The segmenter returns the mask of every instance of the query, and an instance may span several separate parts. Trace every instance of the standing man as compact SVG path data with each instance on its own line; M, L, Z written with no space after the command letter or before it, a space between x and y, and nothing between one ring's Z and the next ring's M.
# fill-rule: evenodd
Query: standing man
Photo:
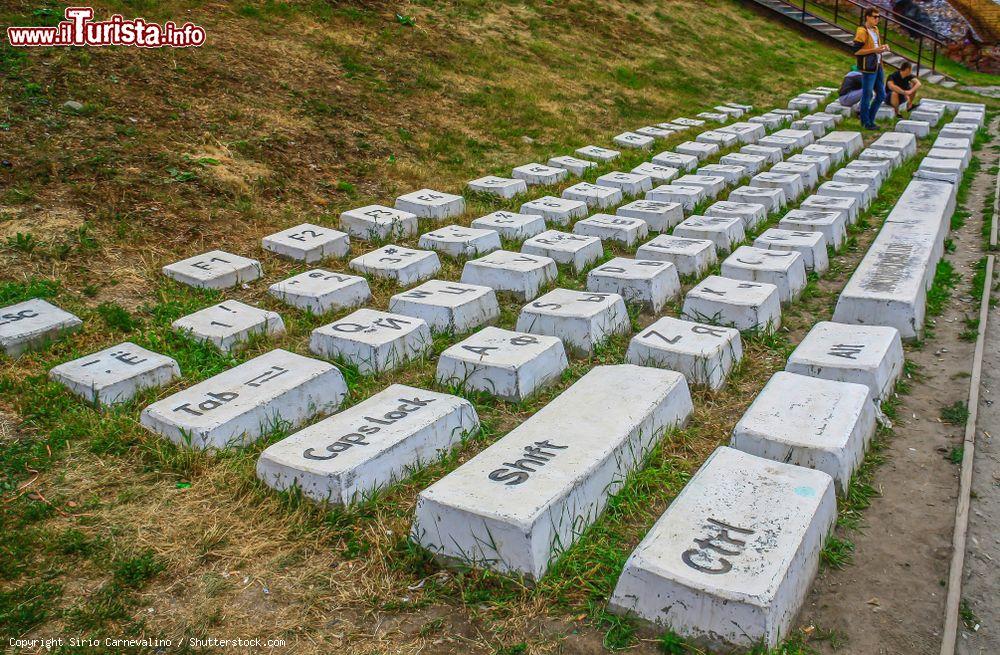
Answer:
M887 103L893 107L897 117L901 117L901 110L905 107L908 112L920 105L916 100L916 94L922 83L912 72L912 64L907 61L902 64L898 70L889 76L886 85Z
M885 80L882 59L883 54L889 51L889 46L881 44L881 37L878 30L880 11L878 7L868 7L862 11L862 25L857 29L853 44L858 69L862 72L862 93L860 107L860 116L863 127L870 130L876 129L875 118L878 109L885 100Z

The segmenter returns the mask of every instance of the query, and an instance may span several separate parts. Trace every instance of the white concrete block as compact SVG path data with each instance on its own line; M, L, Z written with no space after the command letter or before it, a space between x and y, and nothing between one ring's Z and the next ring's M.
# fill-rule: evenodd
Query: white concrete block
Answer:
M683 208L680 203L672 202L662 202L646 200L637 200L619 207L616 211L617 215L632 218L637 218L646 222L649 230L661 232L665 232L683 220Z
M938 133L939 138L965 138L973 141L978 130L977 126L965 123L953 123L945 124Z
M507 178L489 175L470 181L467 186L470 191L492 195L502 198L508 199L527 192L527 182L523 179Z
M925 156L922 160L914 177L921 179L942 180L950 182L956 185L960 183L963 175L961 160L955 159L937 159Z
M924 138L929 136L931 125L927 121L907 120L899 120L894 127L895 131L914 134L917 138Z
M808 115L806 118L792 122L790 126L792 130L809 132L813 135L814 139L824 136L828 130L824 122L810 121Z
M892 165L890 161L884 160L865 160L857 159L848 163L844 168L851 170L858 170L875 171L879 173L878 180L879 186L891 175L892 169Z
M971 152L972 148L972 140L968 138L954 137L946 137L938 136L933 145L934 148L955 149Z
M567 225L575 218L581 218L588 215L588 204L579 200L573 200L551 196L545 196L534 200L523 203L520 208L521 214L542 216L545 221L554 223L558 225Z
M602 240L616 241L630 247L648 236L648 224L640 219L598 213L577 222L572 230L574 234L597 237Z
M800 203L800 209L807 211L836 212L842 216L846 225L850 225L857 221L860 213L860 202L855 198L811 195Z
M700 162L717 154L720 149L718 145L713 143L705 143L694 141L688 141L677 145L674 149L677 153L691 155L697 157Z
M765 188L780 189L784 194L786 201L790 202L800 197L805 192L805 185L801 174L795 173L782 173L766 172L758 174L751 179L750 186L760 188Z
M754 143L760 138L766 136L767 132L766 124L744 121L746 122L738 122L731 125L722 127L718 131L736 134L740 142L744 144Z
M723 114L729 115L730 117L737 118L741 117L746 112L739 108L728 105L719 105L714 107L713 106L713 111Z
M802 149L801 153L802 155L822 157L830 157L831 166L836 166L841 164L847 156L845 147L837 145L817 144L812 144Z
M910 120L926 122L932 127L937 126L943 116L943 115L937 112L930 111L926 111L921 107L910 112Z
M463 436L479 430L478 416L470 402L458 397L398 384L394 384L358 404L295 433L265 449L257 461L257 477L270 487L280 491L297 488L307 497L319 502L335 505L347 505L371 499L383 488L408 477L415 470L440 458L460 442Z
M753 203L744 203L728 201L721 201L713 204L707 208L705 212L706 216L723 217L729 218L736 217L742 219L745 232L753 229L758 225L766 220L767 216L767 207L761 204Z
M721 388L733 367L742 359L742 344L739 332L734 329L707 325L664 316L631 339L627 355L627 362L636 365L664 368L682 373L690 384L698 384L714 389Z
M620 151L613 150L596 146L590 145L576 149L575 153L581 157L600 162L608 162L612 161L620 156Z
M162 268L163 274L171 279L195 288L216 289L225 289L256 280L263 276L263 270L259 261L219 250L215 250L167 265Z
M558 277L557 263L549 257L537 256L502 250L498 250L484 257L467 262L464 266L461 281L466 284L478 285L513 294L520 300L527 301L535 298L543 287L552 282Z
M36 298L0 309L0 346L10 358L15 358L28 351L41 348L65 335L77 330L82 326L82 321L74 315L44 300Z
M633 132L625 132L615 136L612 141L620 147L632 149L643 149L647 150L651 149L655 140L652 136L647 136Z
M570 156L558 156L549 158L548 165L553 167L566 169L575 176L581 176L590 168L595 168L599 165L595 162Z
M431 332L426 322L421 319L369 309L360 309L345 317L315 329L311 334L310 351L326 359L346 361L356 366L361 374L366 375L391 371L411 360L418 359L429 353L432 346Z
M758 143L741 147L739 152L742 154L764 157L768 163L776 163L782 161L784 157L784 152L782 148L778 147L762 145Z
M742 186L729 193L728 200L732 202L737 202L751 204L760 204L765 206L769 214L778 211L787 205L787 201L784 190L777 188L770 188L754 186Z
M750 282L712 275L707 277L687 293L683 306L682 317L690 320L731 327L744 331L772 331L780 328L781 312L779 290L774 284Z
M652 189L653 185L653 178L648 175L615 171L601 176L596 179L596 183L598 186L615 188L620 189L624 195L633 196L638 196Z
M516 213L504 211L497 211L475 219L471 223L471 227L479 229L496 231L502 238L519 241L545 231L546 227L544 217L537 215Z
M699 119L694 119L682 117L681 118L672 119L671 123L683 127L700 127L704 125L706 121Z
M674 372L628 365L595 367L575 384L519 426L419 495L410 538L437 556L504 573L514 573L537 580L592 522L598 519L606 503L667 430L684 424L692 409L690 394L682 375Z
M847 131L838 131L832 132L817 140L817 144L844 148L847 157L853 157L865 147L861 132Z
M793 302L800 296L806 285L806 271L803 257L798 251L764 249L751 246L741 246L722 262L721 275L736 280L767 283L776 286L782 303L789 304Z
M531 163L516 167L512 171L512 177L523 181L529 185L552 185L557 184L568 177L569 173L568 169L536 163Z
M827 113L835 114L848 117L851 115L851 108L840 105L838 102L834 102L827 105L825 109Z
M858 155L858 160L889 161L893 170L901 165L903 158L902 151L881 150L872 148L867 148Z
M910 133L896 132L886 132L873 143L870 147L879 150L890 150L902 153L904 160L916 154L917 146L916 136Z
M817 175L817 182L819 177L825 177L829 172L832 165L832 161L830 157L826 155L821 156L817 155L796 154L789 157L785 163L809 165L815 168Z
M956 159L962 162L962 167L963 171L967 167L971 160L971 152L967 150L959 149L938 148L936 147L929 150L925 157L937 159Z
M619 188L595 185L583 181L565 189L562 193L563 199L575 200L583 202L590 208L609 208L621 203L624 195Z
M803 184L807 189L811 189L817 185L820 176L818 164L811 162L794 161L790 156L786 161L773 165L769 172L773 173L788 174L797 174L801 176Z
M659 126L646 126L635 130L635 133L657 139L665 139L671 137L676 131L675 129L671 129Z
M457 334L465 333L477 327L495 322L499 318L500 310L495 291L489 287L435 279L426 282L412 289L398 293L390 298L388 309L392 313L419 318L426 322L433 332L449 332Z
M719 251L727 252L732 251L735 246L745 240L744 219L738 216L706 216L692 215L676 226L673 231L674 236L691 239L706 239L711 240Z
M970 124L974 126L978 129L983 127L985 119L985 113L965 110L960 110L953 119L953 123L964 124Z
M754 242L754 247L760 249L790 251L799 253L802 257L806 270L813 271L821 275L828 270L829 266L826 238L822 232L804 231L798 231L771 228L763 232Z
M676 168L648 162L642 162L631 170L633 174L649 177L651 180L651 186L654 184L663 184L668 183L678 176L680 171Z
M169 357L143 348L131 342L125 342L56 366L49 371L49 377L65 386L73 393L89 403L110 406L128 401L142 390L161 387L180 377L180 370L176 361Z
M371 205L346 211L341 214L341 227L353 238L365 241L382 241L394 239L401 239L418 234L418 216L413 213L379 205Z
M674 264L680 276L700 276L717 262L717 256L715 242L707 239L689 239L671 235L662 234L649 241L638 248L636 252L636 258L644 260L666 261Z
M652 163L659 165L677 169L679 171L692 171L697 167L699 160L698 156L669 151L665 151L660 153L652 158Z
M815 142L815 135L809 130L799 130L786 128L775 132L770 136L775 138L784 139L792 139L795 143L795 149L803 148Z
M788 102L788 108L809 112L816 111L818 107L818 102L814 99L799 97L797 97Z
M675 179L674 184L680 186L698 186L705 189L707 198L713 199L723 192L726 186L726 179L720 176L693 174L688 174Z
M549 230L527 240L523 243L521 253L552 258L556 263L572 266L577 273L581 272L598 260L603 256L603 245L600 239L595 237L567 233L554 230Z
M322 269L312 269L276 283L269 287L270 295L291 306L319 315L330 311L360 306L372 298L367 280L362 277L337 273Z
M796 108L776 108L770 111L772 113L788 117L789 120L798 118L802 115L802 111Z
M360 256L350 261L349 267L353 270L376 277L394 280L399 286L407 286L431 278L439 272L441 267L439 258L434 251L417 250L390 244Z
M714 130L710 130L701 133L696 136L695 141L702 143L718 145L720 149L730 148L736 145L739 141L738 136L733 133Z
M577 291L557 288L524 306L519 316L516 329L522 332L552 336L561 338L567 350L577 355L586 357L591 355L595 349L616 334L627 334L631 332L631 325L623 298L617 294Z
M710 164L697 169L697 175L704 177L722 177L726 185L733 185L739 182L744 178L749 176L748 169L742 166L719 164Z
M833 197L850 198L856 200L862 210L867 208L870 204L872 197L872 191L867 185L830 181L822 184L816 189L816 195L822 196Z
M197 341L210 343L224 352L231 352L243 345L253 336L258 334L273 335L284 333L285 327L281 317L277 313L255 307L233 300L229 300L203 309L175 320L172 324L173 329L186 334Z
M847 220L843 213L836 211L814 211L801 209L788 212L778 223L778 227L784 230L804 232L817 232L823 235L825 244L832 246L834 250L838 250L846 238L846 230Z
M456 217L463 214L465 210L464 197L430 189L422 189L417 191L402 195L397 198L394 205L396 209L412 213L420 217L438 220Z
M449 225L421 235L418 241L418 247L442 253L453 258L472 257L488 253L501 247L499 233L491 229L486 229L456 225Z
M693 210L695 206L707 197L707 192L705 188L700 186L683 185L675 184L666 184L658 186L646 194L646 199L651 201L662 202L678 203L686 210Z
M702 112L695 115L698 116L697 117L706 121L723 124L730 120L730 115L725 113L713 112Z
M748 122L762 125L768 130L773 130L780 129L781 126L788 122L788 117L772 112L768 112L761 115L749 118Z
M837 511L833 481L826 473L760 458L724 446L715 451L672 503L628 559L608 606L615 613L637 616L713 650L747 649L760 643L773 648L791 632L819 566L820 553L836 521Z
M309 263L317 262L329 257L337 258L347 256L349 249L349 236L343 232L308 223L305 223L262 238L262 248L288 258Z
M882 105L877 109L875 117L875 122L886 121L893 122L896 118L895 111L890 107L886 105Z
M617 257L589 271L587 279L587 291L619 294L626 302L640 304L653 314L658 314L669 301L679 296L681 290L679 277L676 267L669 262L657 260L646 260Z
M768 161L767 157L760 155L741 153L730 153L722 156L719 161L721 165L742 167L745 171L744 175L752 176L761 170Z
M780 150L783 156L788 155L799 149L801 147L796 139L788 137L770 135L758 140L756 147L767 147L776 148Z
M178 444L199 449L221 449L243 446L256 440L279 425L297 428L315 415L336 411L348 391L340 370L330 364L283 350L276 349L227 370L191 387L151 404L142 411L140 421L144 427Z
M836 172L831 179L835 182L860 185L868 188L868 203L872 202L878 195L882 173L876 170L868 170L845 167Z

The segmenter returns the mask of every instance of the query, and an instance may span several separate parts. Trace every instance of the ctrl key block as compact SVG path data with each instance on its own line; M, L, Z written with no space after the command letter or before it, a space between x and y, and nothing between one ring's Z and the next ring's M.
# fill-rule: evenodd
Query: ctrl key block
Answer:
M837 517L833 478L823 472L757 457L723 446L715 451L673 502L628 559L608 605L614 613L635 616L673 630L684 637L712 649L750 647L760 642L774 648L788 633L818 570L820 551Z

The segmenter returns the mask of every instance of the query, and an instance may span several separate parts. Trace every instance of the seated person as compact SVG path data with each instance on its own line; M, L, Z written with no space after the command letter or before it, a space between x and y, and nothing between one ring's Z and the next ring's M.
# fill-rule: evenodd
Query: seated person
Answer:
M890 75L886 83L886 103L893 107L897 117L901 117L901 111L904 105L907 111L911 111L920 105L916 100L916 94L921 85L920 80L913 74L911 62L904 62L897 71Z
M845 77L839 90L838 104L844 107L853 107L859 103L862 95L862 85L863 75L855 66Z

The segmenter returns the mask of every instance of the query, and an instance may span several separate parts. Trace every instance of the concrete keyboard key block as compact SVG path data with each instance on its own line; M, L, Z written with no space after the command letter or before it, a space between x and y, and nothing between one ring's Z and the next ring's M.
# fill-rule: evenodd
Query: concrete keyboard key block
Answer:
M768 130L774 130L778 129L788 121L787 117L773 112L769 112L750 118L747 121L753 124L759 124L763 126Z
M350 268L361 273L392 280L401 286L407 286L431 278L439 272L441 267L439 258L434 251L417 250L395 245L386 246L360 256L350 261Z
M329 257L339 258L347 255L349 250L349 237L346 233L307 223L262 238L262 248L288 258L309 263L318 262Z
M674 134L675 130L657 126L646 126L635 130L635 133L657 139L663 139L668 138Z
M632 149L641 149L648 150L652 148L655 140L653 137L640 134L633 132L624 132L613 137L613 142L620 147Z
M865 147L861 132L845 131L832 132L817 140L817 144L844 148L847 157L853 157Z
M726 113L712 112L702 112L696 115L699 118L708 121L723 124L730 120L730 116Z
M740 142L738 135L734 133L717 130L711 130L700 133L696 136L695 141L702 143L714 144L718 145L720 149L729 148Z
M202 382L148 406L141 414L141 425L178 444L200 449L222 449L252 443L277 425L287 425L294 429L315 415L336 411L348 391L341 372L330 364L283 350L276 349L238 365Z
M833 322L819 322L810 331L788 359L785 371L831 380L863 384L870 389L876 402L882 402L888 399L903 371L904 357L899 331L892 327L847 325Z
M273 335L285 333L285 327L280 315L274 312L257 308L234 300L229 300L206 308L175 320L172 324L173 329L186 334L197 341L210 343L224 352L232 352L242 346L253 336L258 334Z
M311 334L310 351L328 360L342 360L357 366L359 372L365 375L390 371L413 359L419 359L428 353L432 346L432 338L429 326L421 319L369 309L360 309L345 317L315 329Z
M724 201L719 201L708 207L705 212L706 216L714 217L739 218L743 221L745 231L750 230L766 220L767 216L767 207L761 204Z
M504 211L497 211L485 216L474 219L471 223L471 227L479 229L496 231L502 238L519 241L536 235L546 230L545 219L537 215L516 213Z
M939 113L931 111L926 111L921 107L910 112L910 120L926 122L931 126L937 126L943 117L943 115Z
M782 148L773 146L761 145L759 143L741 147L739 152L742 154L764 157L767 163L773 164L782 161L784 157L784 152Z
M637 200L619 207L616 211L618 216L641 219L646 222L649 230L659 232L665 232L679 223L684 219L683 207L680 203L672 202L663 202L647 200Z
M819 168L817 164L810 162L794 161L794 155L785 161L774 165L769 172L783 174L796 174L800 175L804 186L810 189L816 186L820 177Z
M530 255L511 251L499 250L481 258L467 262L464 266L461 281L466 284L479 285L492 288L496 291L511 293L521 301L533 300L544 286L556 280L558 273L556 262L551 257Z
M827 211L791 210L778 222L778 227L783 230L801 232L820 232L824 237L825 244L838 250L846 238L846 219L841 212Z
M731 153L724 155L720 158L720 165L742 167L745 171L744 175L752 176L760 171L768 162L767 157L751 154L741 153Z
M698 186L706 189L706 197L713 199L723 192L727 184L726 178L719 176L715 176L696 174L688 174L674 180L674 184L684 186Z
M682 117L671 120L672 123L683 127L699 127L705 125L705 121L704 120Z
M641 219L605 214L594 214L588 218L580 220L574 226L572 233L576 234L596 237L603 240L617 241L627 246L631 246L641 239L645 239L648 235L648 224Z
M868 186L858 184L830 181L824 183L818 187L816 194L821 196L850 198L856 200L859 204L861 209L867 209L870 203L870 199L871 190Z
M581 176L590 168L596 168L598 164L596 162L569 156L558 156L549 158L548 165L552 167L565 169L575 176Z
M597 366L575 384L512 431L419 495L410 538L437 556L500 572L538 580L588 525L598 519L607 502L667 430L684 425L693 407L684 377L675 372L629 365Z
M655 164L677 169L685 172L694 170L698 165L699 159L697 156L669 151L665 151L657 155L652 158L652 163Z
M770 135L759 140L757 145L763 147L771 147L779 149L783 155L789 155L801 147L796 139L788 137Z
M500 310L495 291L490 287L452 282L443 280L434 279L391 297L388 306L390 312L418 318L424 320L432 331L442 332L465 333L477 327L494 322L499 318Z
M581 182L565 189L562 193L562 198L584 202L589 208L608 208L620 204L623 199L623 192L618 188L601 186L584 182Z
M636 259L670 262L676 267L679 275L687 277L699 276L705 272L717 262L717 255L715 243L707 239L689 239L676 236L663 234L656 237L638 248L636 252Z
M783 191L786 201L790 202L802 196L805 190L805 184L801 174L795 173L787 173L765 172L757 175L752 178L750 182L750 186L758 188L768 188L779 189Z
M972 146L972 141L968 138L946 137L939 136L935 141L933 145L934 148L938 148L962 150L967 152L971 152Z
M442 385L483 392L511 402L522 402L540 389L559 381L569 363L561 339L554 337L516 332L493 327L487 327L445 350L440 356L436 372L436 380Z
M749 110L742 109L739 107L735 107L731 105L726 104L713 107L713 110L721 113L730 115L734 117L742 117L744 113Z
M601 240L596 237L567 233L554 230L549 230L525 241L522 245L522 253L551 258L558 264L569 265L577 272L581 272L601 258L604 252Z
M818 106L817 100L809 98L800 98L802 97L793 99L787 104L790 109L796 109L804 111L813 111L817 110Z
M634 259L617 257L588 272L587 287L589 291L612 293L620 295L627 302L640 304L652 313L656 314L660 312L668 301L679 296L681 287L678 273L675 265L665 261Z
M760 204L765 206L769 214L775 212L779 211L786 206L788 200L784 191L780 188L771 188L755 186L742 186L732 191L729 195L728 200L732 202L736 202L752 204Z
M513 177L524 181L530 185L552 185L557 184L568 177L569 173L568 169L535 163L531 163L514 168L512 172Z
M858 159L848 163L842 170L856 170L873 171L879 173L876 183L880 186L888 178L892 170L892 165L890 161L882 160L862 160Z
M501 247L499 233L491 229L469 228L457 225L450 225L421 235L418 241L418 247L439 252L454 258L472 257L489 253Z
M957 185L961 182L963 174L961 160L955 159L937 159L929 157L922 158L915 176L915 178L947 181Z
M810 231L796 231L777 228L770 228L762 233L754 242L754 248L798 252L802 257L806 270L815 272L821 275L829 269L829 262L826 239L823 233Z
M750 144L754 143L760 138L766 136L767 132L766 125L747 121L745 122L740 122L719 128L718 132L728 132L736 135L741 144Z
M856 184L868 187L869 191L869 203L878 196L878 190L880 186L881 172L872 170L865 170L845 167L837 171L833 176L833 181L849 184Z
M527 182L523 179L514 179L489 175L470 181L467 186L470 191L492 195L502 198L508 199L527 192Z
M17 357L30 350L39 349L69 333L78 330L82 325L82 321L74 315L44 300L35 298L0 309L0 346L9 357Z
M549 196L545 196L522 204L519 210L521 214L541 216L545 221L554 223L563 226L568 225L573 219L586 217L589 211L587 202Z
M889 161L892 170L897 168L902 164L903 158L902 152L890 150L883 150L872 148L867 148L858 155L858 160L885 161Z
M236 255L220 250L215 250L165 266L161 269L164 275L176 281L196 288L213 289L228 289L244 283L253 281L263 276L263 270L259 261Z
M913 120L899 120L896 124L894 129L899 132L909 133L919 138L924 138L929 136L931 126L929 122Z
M465 202L463 197L430 189L423 189L397 197L395 203L395 209L412 213L420 217L437 220L457 217L463 214L465 210Z
M687 141L675 146L674 150L678 153L695 156L699 161L703 161L719 153L720 148L718 144L697 142L698 141Z
M720 177L724 179L726 185L733 185L745 178L749 176L748 169L742 166L719 164L710 164L697 168L697 174L701 176L712 177Z
M575 153L581 157L600 162L608 162L612 161L620 156L620 151L590 145L576 149Z
M840 197L817 195L811 195L800 203L800 209L806 211L835 212L842 216L846 224L850 225L856 222L860 214L860 202L855 197Z
M307 497L319 502L335 505L348 505L372 498L383 488L408 477L414 470L439 459L461 441L463 437L479 429L479 419L471 403L459 397L399 384L394 384L356 405L299 431L265 449L257 461L257 477L270 487L280 491L297 488Z
M711 649L749 648L759 643L772 648L790 633L819 567L820 553L837 517L833 480L823 472L764 459L721 446L707 460L630 555L609 602L609 609L620 614L637 616Z
M714 389L721 389L732 368L742 359L742 344L739 332L735 329L708 325L664 316L631 339L627 354L627 361L631 364L664 368L682 373L690 384L697 384Z
M371 297L370 288L366 279L359 276L341 274L321 269L313 269L274 284L269 287L269 294L288 305L319 315L333 310L357 307L368 301Z
M663 184L668 183L677 177L680 171L676 168L648 162L642 162L631 170L631 173L643 176L650 178L650 188L655 184Z
M827 157L830 159L831 166L837 166L843 163L847 156L845 146L822 144L813 144L802 149L801 154L806 156Z
M620 189L624 195L631 196L638 196L652 189L653 185L653 177L646 175L616 171L601 176L596 179L597 186L616 188Z
M807 131L811 133L815 139L827 134L828 129L823 121L819 121L811 120L811 116L807 115L804 119L791 122L791 129L798 131Z
M568 351L579 356L589 356L599 346L616 334L627 334L632 330L624 299L617 294L579 291L558 288L525 305L519 316L516 329L521 332L560 337Z
M970 151L960 149L938 148L931 148L924 158L943 159L956 159L961 162L963 172L970 162L971 156Z
M973 140L978 130L975 125L958 123L949 123L942 127L939 132L939 137L948 138L967 138Z
M341 214L341 227L353 238L365 241L382 241L392 239L401 239L418 234L418 216L413 213L379 205L372 205L346 211Z
M800 253L788 250L771 250L748 246L740 246L722 263L721 272L723 276L737 280L768 283L777 286L782 304L789 304L797 300L807 283L804 259Z
M773 133L772 137L795 140L795 148L800 149L815 142L815 135L809 130L799 130L786 128Z
M176 361L170 357L148 350L129 342L125 342L54 367L49 372L49 377L65 386L73 393L90 403L108 406L129 401L142 390L161 387L180 377L180 370Z
M680 223L673 231L674 236L691 239L709 239L716 245L717 251L730 252L738 244L745 240L744 220L739 216L725 217L692 215Z
M870 389L864 385L830 380L784 372L776 372L734 428L730 447L767 459L823 471L832 477L841 493L847 493L851 477L860 465L876 428L876 414Z
M707 190L703 187L699 186L672 184L659 185L646 194L646 199L657 202L665 202L678 203L686 210L693 210L695 206L707 197Z
M780 328L781 304L778 287L769 283L758 283L712 275L707 277L686 294L681 317L693 321L731 327L741 331L772 331Z

